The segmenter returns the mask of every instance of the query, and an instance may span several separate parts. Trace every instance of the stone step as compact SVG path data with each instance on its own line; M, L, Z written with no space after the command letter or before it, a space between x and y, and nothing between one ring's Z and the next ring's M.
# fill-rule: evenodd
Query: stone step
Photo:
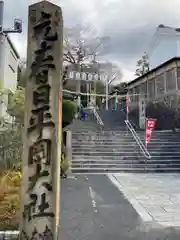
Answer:
M101 136L93 135L95 136L85 135L87 136L79 135L73 135L72 138L73 141L77 140L78 141L88 141L92 140L93 141L112 141L117 142L130 141L134 141L135 143L135 138L134 140L133 136L125 136L121 137L113 136ZM170 144L180 144L180 140L166 139L160 138L162 139L151 139L151 140L150 144L154 143L155 144L161 143ZM140 138L142 142L144 142L144 138Z
M83 163L83 161L80 165L80 163L73 163L72 165L72 169L77 168L110 168L117 168L115 167L122 168L143 168L146 166L148 167L146 168L179 168L180 170L180 163L161 163L163 164L151 163L152 164L148 163L147 164L145 163L120 163L116 164L110 163L103 164L97 163Z
M77 174L100 174L117 173L123 172L134 173L168 173L175 173L180 172L180 168L163 168L159 169L149 168L148 169L144 168L111 168L112 169L106 168L107 169L97 168L93 169L89 168L75 168L71 169L72 173Z
M74 137L73 135L72 140L75 141L80 141L78 142L83 141L105 141L103 142L109 141L120 142L127 141L125 142L129 141L133 141L135 140L131 137L125 138L120 138L113 136L103 136L99 137L95 136L80 136Z
M79 134L77 133L82 134L87 134L91 135L98 134L96 135L100 134L98 135L107 134L115 134L119 135L123 134L127 134L127 132L123 130L115 130L117 131L113 130L102 130L104 129L100 130L101 129L97 130L95 128L95 131L90 131L87 129L85 129L85 132L83 128L79 129L77 129L77 131L73 134ZM133 134L129 134L127 135L131 135Z
M77 151L83 152L81 151L88 152L92 152L90 151L97 152L104 152L102 153L109 152L114 152L112 151L122 152L122 151L126 153L127 152L134 152L133 150L141 149L137 146L137 149L135 144L135 146L129 145L131 146L125 145L127 146L119 146L121 145L115 146L116 145L109 146L111 145L107 146L103 146L94 144L93 145L89 145L89 147L81 145L76 145L78 146L73 145L72 147L72 151L75 152L79 152Z
M131 139L111 139L111 138L104 140L106 139L87 139L83 138L85 139L72 139L72 143L75 144L87 144L91 143L104 144L129 144L131 142L137 143Z
M135 149L133 152L133 149L130 149L130 151L126 151L122 148L123 149L117 149L113 148L109 149L104 148L103 150L98 150L95 146L95 148L88 149L80 148L73 148L72 150L73 154L81 155L82 154L89 154L96 155L103 154L130 154L130 155L135 153ZM163 156L170 155L179 155L180 157L180 152L178 151L173 151L175 152L169 151L165 149L166 150L154 151L153 151L148 152L153 156L159 155Z
M75 157L75 155L92 156L92 155L95 156L100 156L104 155L108 156L121 155L135 155L135 151L129 152L128 153L123 151L124 150L120 151L116 151L116 150L108 152L108 150L107 152L105 148L104 151L87 151L81 150L83 151L76 151L78 150L74 151L74 149L72 153ZM179 155L180 157L180 154Z
M120 155L112 156L104 156L104 154L100 155L100 156L96 154L97 155L90 154L92 155L73 155L73 159L75 160L79 159L88 160L90 161L92 158L92 157L98 160L107 160L111 161L112 159L115 160L119 160L132 159L136 160L136 159L140 160L144 160L146 159L145 156L141 155L136 157L137 156L132 155L118 156ZM173 159L179 159L180 161L180 154L179 156L175 155L167 155L163 156L157 155L156 156L152 156L152 158L157 160L162 159L162 160L166 159L170 160L169 159L175 160Z
M75 145L77 146L73 145L72 147L72 151L76 151L75 152L83 150L83 151L88 152L93 151L97 152L101 152L118 151L131 152L135 149L136 145L135 146L129 145L131 146L125 145L127 146L115 145L117 146L113 145L109 145L105 146L103 145L89 144L89 147L82 145ZM139 148L138 146L137 150Z
M77 128L79 125L79 129L76 130L81 133L82 132L85 130L85 132L88 132L92 134L95 133L103 133L103 132L120 134L123 133L127 133L127 131L129 135L133 135L132 134L128 129L128 132L126 128L118 127L120 128L115 127L114 130L112 125L112 129L108 127L108 129L104 126L105 127L101 129L96 127L100 125L96 125L98 124L92 125L86 125L86 126L82 124L80 124L72 126ZM159 136L166 136L173 137L175 138L180 136L180 132L173 134L175 133L169 132L161 132L155 131L152 136L154 137ZM145 131L136 131L136 133L140 136L141 136L145 135ZM88 130L90 128L94 129L94 131L92 132Z
M92 136L96 135L100 136L103 135L107 136L105 135L114 135L119 137L122 136L134 136L130 133L126 134L128 133L125 131L108 131L110 130L103 131L95 129L94 130L94 131L88 129L86 130L80 128L78 131L78 128L75 128L76 131L71 133L74 135L88 135ZM157 139L161 138L168 139L179 139L180 135L176 136L170 135L165 134L167 135L158 134L154 135L153 133L152 138L153 139ZM142 134L137 133L137 134L140 138L144 138L145 136L145 132Z
M87 142L92 141L108 143L110 142L117 143L121 143L131 141L136 142L132 137L124 138L115 138L117 137L102 138L104 137L100 138L100 137L98 138L94 136L95 137L91 137L87 136L85 137L81 136L79 136L75 138L75 137L72 138L72 142ZM158 139L160 140L152 140L149 145L156 144L158 144L163 145L161 144L171 145L169 146L179 144L180 146L180 141L167 141L163 139ZM141 139L142 142L144 142L144 139Z
M159 160L155 160L153 159L149 160L149 159L138 161L140 160L132 160L128 159L124 160L95 160L97 159L87 160L84 159L80 160L74 160L73 158L72 163L73 167L76 164L99 164L101 165L113 164L117 165L116 164L120 165L121 164L146 164L144 163L151 164L158 164L156 165L163 164L180 164L180 160L179 159L169 160L171 159Z
M136 146L140 146L135 142L110 142L112 141L102 142L86 141L78 142L74 141L73 143L72 141L72 148L80 147L86 149L92 148L94 146L101 149L106 148L112 148L116 149L119 147L120 149L125 148L123 149L131 148ZM154 143L155 144L151 143L150 144L148 148L149 151L153 151L153 149L173 149L172 152L176 149L177 152L177 149L180 149L180 143L173 144L169 144L159 143L158 145Z

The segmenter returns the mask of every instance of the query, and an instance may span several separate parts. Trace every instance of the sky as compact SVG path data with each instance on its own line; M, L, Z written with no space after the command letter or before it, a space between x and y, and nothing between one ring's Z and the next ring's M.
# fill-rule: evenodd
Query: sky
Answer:
M89 25L98 32L98 36L107 36L110 38L109 42L104 51L103 56L104 60L112 61L118 64L121 69L123 76L122 81L129 81L135 78L134 74L136 67L136 63L147 49L158 25L161 24L167 25L173 27L180 27L180 0L119 0L53 0L50 1L60 6L63 10L64 26L67 27L72 27L76 24ZM13 18L21 18L23 22L23 34L14 34L10 36L19 53L22 58L26 58L26 47L27 25L28 7L29 5L39 1L25 0L4 0L5 4L4 19L4 27L9 28L13 27Z

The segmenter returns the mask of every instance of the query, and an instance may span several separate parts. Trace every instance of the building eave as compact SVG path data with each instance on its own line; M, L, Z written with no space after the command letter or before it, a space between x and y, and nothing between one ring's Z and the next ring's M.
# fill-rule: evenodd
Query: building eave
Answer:
M150 74L154 73L155 72L159 69L160 69L173 62L180 61L180 57L176 57L172 58L158 66L151 70L145 74L127 83L127 86L128 88L135 83L139 82L141 80L146 77Z

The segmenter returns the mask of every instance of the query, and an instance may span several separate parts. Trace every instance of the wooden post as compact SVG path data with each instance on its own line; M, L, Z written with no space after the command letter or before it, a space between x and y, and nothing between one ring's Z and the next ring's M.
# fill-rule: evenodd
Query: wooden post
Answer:
M58 234L60 211L60 171L61 149L61 117L62 101L58 101L62 96L62 66L63 44L63 22L61 8L47 1L43 1L29 7L28 37L27 56L27 67L28 81L26 87L25 116L24 126L23 147L23 153L22 157L23 165L22 193L21 208L20 239L42 239L55 240L58 238Z

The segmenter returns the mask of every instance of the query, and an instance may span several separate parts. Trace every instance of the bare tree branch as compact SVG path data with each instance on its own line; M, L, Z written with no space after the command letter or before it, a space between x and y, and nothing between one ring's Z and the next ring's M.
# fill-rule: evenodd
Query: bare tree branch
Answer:
M84 61L88 61L90 62L93 55L97 56L97 52L104 43L108 41L108 37L100 37L96 35L93 31L93 29L88 26L85 27L80 25L77 25L73 27L68 29L64 29L64 61L65 61L71 64L80 64L84 62Z

